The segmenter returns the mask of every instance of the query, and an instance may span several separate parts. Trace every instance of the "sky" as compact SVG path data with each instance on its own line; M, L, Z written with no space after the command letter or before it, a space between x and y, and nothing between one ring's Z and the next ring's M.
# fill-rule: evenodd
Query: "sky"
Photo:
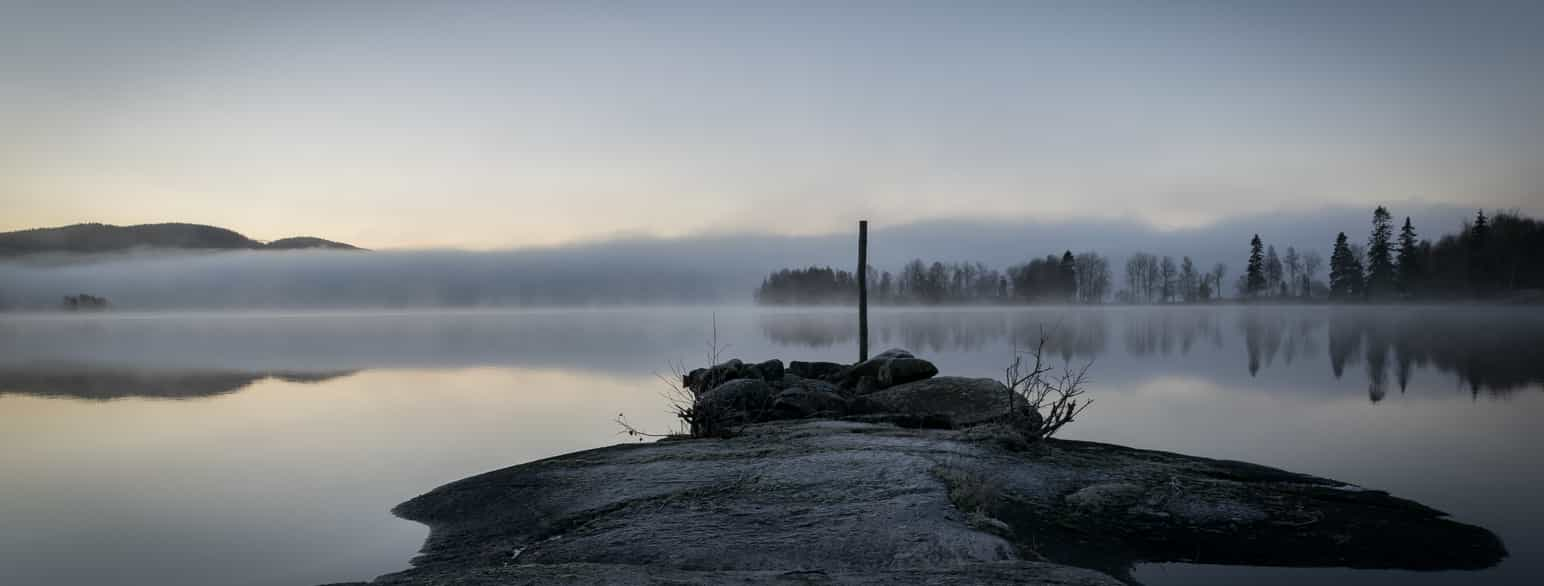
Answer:
M884 227L942 220L1083 224L1115 221L1165 231L1205 229L1244 218L1386 204L1409 207L1544 209L1544 2L1113 1L966 2L545 2L35 2L0 0L0 231L94 221L118 224L181 221L222 225L261 239L311 234L378 249L544 247L622 238L753 234L803 236L849 231L859 217Z

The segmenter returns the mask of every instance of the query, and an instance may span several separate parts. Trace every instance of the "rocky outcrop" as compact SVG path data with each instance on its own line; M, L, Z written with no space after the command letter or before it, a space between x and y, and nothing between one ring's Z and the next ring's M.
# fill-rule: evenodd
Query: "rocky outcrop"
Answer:
M876 379L880 388L887 388L897 385L928 379L938 374L938 369L930 362L916 358L893 358L885 361L880 367Z
M861 396L869 411L894 413L916 416L936 416L944 418L951 423L950 427L967 427L999 419L1007 413L1009 404L1008 390L1001 382L985 378L939 377L899 385Z
M727 381L702 394L696 399L693 410L695 415L692 432L696 436L715 436L730 433L733 427L773 419L774 389L762 379L744 378Z
M378 585L603 583L628 584L833 584L1071 584L1116 586L1133 563L1179 561L1231 564L1422 569L1470 569L1493 565L1506 554L1498 538L1484 529L1451 521L1439 511L1377 491L1260 466L1084 442L1048 440L1027 451L1004 450L960 431L912 429L848 421L810 420L752 425L733 438L627 444L555 457L459 480L397 506L395 514L429 525L431 533L412 569L378 578Z
M838 418L847 415L849 411L849 401L841 395L834 392L798 385L788 387L775 397L773 405L773 419L796 419L814 417Z

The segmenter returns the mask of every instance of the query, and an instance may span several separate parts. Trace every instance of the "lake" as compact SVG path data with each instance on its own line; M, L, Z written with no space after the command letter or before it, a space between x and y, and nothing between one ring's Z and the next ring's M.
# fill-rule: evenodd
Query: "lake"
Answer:
M306 585L368 578L405 567L428 531L387 512L397 503L466 475L620 441L617 415L648 431L667 431L673 424L660 393L673 363L706 364L715 330L725 358L850 361L856 358L856 317L851 310L730 307L579 310L3 315L0 325L0 585L27 586L94 584ZM944 374L1000 378L1012 355L1045 335L1051 355L1078 364L1090 361L1092 408L1062 436L1258 463L1348 481L1421 502L1498 533L1512 553L1500 566L1479 572L1427 572L1147 564L1134 573L1144 583L1531 584L1544 570L1544 501L1533 496L1544 480L1537 453L1544 436L1544 309L1488 307L1224 307L878 309L871 317L872 351L902 346L936 362Z

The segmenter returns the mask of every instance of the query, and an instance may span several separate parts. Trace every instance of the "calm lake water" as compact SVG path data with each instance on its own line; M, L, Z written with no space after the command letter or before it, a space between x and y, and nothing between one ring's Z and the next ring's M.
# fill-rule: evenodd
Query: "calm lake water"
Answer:
M705 362L715 309L671 309L474 312L13 315L0 317L0 585L21 586L96 584L303 585L368 578L405 567L428 531L387 513L396 503L466 475L619 441L616 414L653 431L670 427L655 375L679 359L692 367ZM1223 307L1177 308L879 310L871 319L875 350L903 346L935 361L946 374L999 377L1016 347L1028 347L1045 330L1056 356L1092 366L1094 407L1063 436L1266 464L1382 489L1435 507L1500 534L1512 556L1490 571L1429 573L1153 564L1137 568L1143 583L1532 584L1544 571L1544 468L1538 465L1544 424L1544 308ZM855 318L849 310L764 310L716 309L717 335L727 357L849 361L855 358Z

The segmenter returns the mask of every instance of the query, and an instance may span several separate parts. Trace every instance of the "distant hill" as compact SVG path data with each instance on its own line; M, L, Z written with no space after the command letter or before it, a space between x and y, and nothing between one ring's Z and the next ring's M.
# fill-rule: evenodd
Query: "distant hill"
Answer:
M262 245L261 249L278 250L289 250L318 248L344 250L363 250L357 247L344 243L332 241L314 237L290 237L268 242Z
M201 250L289 250L306 249L363 250L351 245L313 237L293 237L267 242L254 240L232 230L200 224L171 223L119 226L96 223L87 223L54 228L43 228L0 233L0 257L54 252L85 253L119 252L138 248Z

